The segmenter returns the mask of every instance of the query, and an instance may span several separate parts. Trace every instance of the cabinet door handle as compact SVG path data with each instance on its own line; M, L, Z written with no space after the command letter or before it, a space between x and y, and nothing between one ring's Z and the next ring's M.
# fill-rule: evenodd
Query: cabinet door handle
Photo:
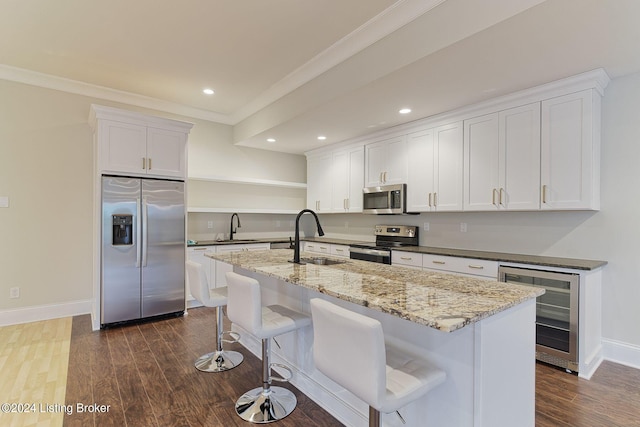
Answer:
M350 199L348 198L347 197L346 202L347 210L351 209L350 208Z
M547 189L547 185L543 185L542 188L542 203L547 203L547 199L546 195Z
M205 251L208 249L206 248L195 248L192 250L197 251Z
M428 196L428 204L430 208L432 205L432 193L429 193Z
M379 176L379 180L382 184L383 182L383 172L380 172Z
M384 181L386 184L387 180L387 173L385 170L384 175Z
M400 257L400 259L409 261L414 259L411 257Z
M494 188L492 191L492 204L495 205L496 205L496 194L497 190Z
M432 263L434 264L445 265L446 263L445 261L441 261L433 260Z
M145 170L146 168L146 159L144 156L142 159L142 169Z
M484 266L478 265L470 265L472 264L468 265L469 268L474 269L484 269Z
M499 191L499 203L500 205L504 205L503 202L503 192L506 191L502 188L500 188Z
M152 160L150 157L148 160L148 170L151 170L152 168Z
M335 249L336 252L344 252L344 250L342 249Z
M437 205L437 194L435 191L433 194L433 206L436 207Z

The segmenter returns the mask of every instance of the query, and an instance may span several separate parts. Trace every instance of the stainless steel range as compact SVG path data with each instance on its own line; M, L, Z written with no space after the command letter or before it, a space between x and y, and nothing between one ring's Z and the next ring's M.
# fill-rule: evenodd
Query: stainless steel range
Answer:
M418 246L419 242L418 232L419 230L418 226L388 225L376 225L374 231L376 238L375 244L371 244L363 243L350 245L350 258L355 259L387 264L391 264L391 248L395 248L405 246Z

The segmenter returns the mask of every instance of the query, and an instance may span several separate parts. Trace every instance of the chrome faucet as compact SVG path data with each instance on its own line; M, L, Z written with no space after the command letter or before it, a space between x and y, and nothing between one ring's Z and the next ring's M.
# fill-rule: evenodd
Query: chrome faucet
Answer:
M323 237L324 232L320 224L317 214L313 211L309 209L304 209L297 214L295 225L295 229L294 252L294 257L292 261L294 263L301 264L300 259L300 249L299 226L299 222L300 218L303 214L307 212L312 214L315 218L317 226L318 235Z
M233 236L236 231L233 227L233 222L234 216L237 220L237 227L240 228L241 228L241 226L238 214L237 213L233 213L231 217L230 228L229 240L233 240Z

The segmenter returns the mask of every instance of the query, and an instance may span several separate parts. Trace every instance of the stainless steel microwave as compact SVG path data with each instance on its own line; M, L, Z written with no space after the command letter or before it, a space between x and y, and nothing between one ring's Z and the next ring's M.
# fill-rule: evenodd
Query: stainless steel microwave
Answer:
M363 190L363 213L368 214L401 214L406 212L406 184L398 184L396 185L391 185L372 187L365 187Z

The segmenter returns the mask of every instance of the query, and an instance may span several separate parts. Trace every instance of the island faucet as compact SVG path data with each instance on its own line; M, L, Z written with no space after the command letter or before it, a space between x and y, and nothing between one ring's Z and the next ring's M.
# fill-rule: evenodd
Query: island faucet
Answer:
M241 228L241 226L238 214L237 213L233 213L231 217L230 225L230 229L229 240L233 240L233 235L236 231L233 227L233 222L234 216L237 220L237 227L240 228Z
M315 218L317 226L318 235L323 237L324 232L320 224L317 214L313 211L309 209L304 209L298 213L295 223L295 229L294 252L294 257L292 261L294 263L301 264L300 259L300 249L299 226L299 221L301 216L305 213L311 213Z

